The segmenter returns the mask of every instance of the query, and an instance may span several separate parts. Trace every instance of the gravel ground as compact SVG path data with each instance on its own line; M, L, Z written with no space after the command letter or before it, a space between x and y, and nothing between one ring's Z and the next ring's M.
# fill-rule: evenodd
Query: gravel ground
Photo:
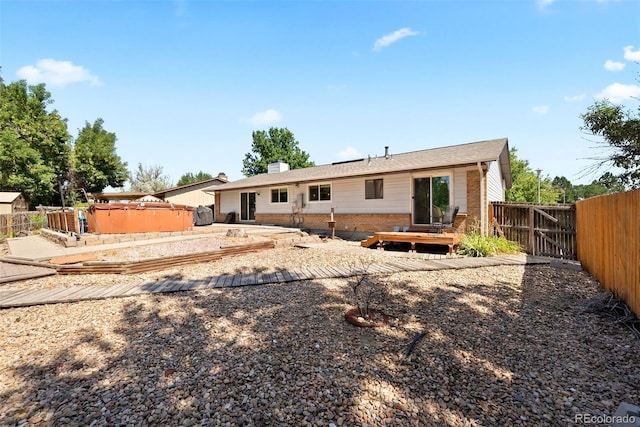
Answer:
M0 425L258 425L377 426L572 425L575 414L610 415L621 401L640 403L640 343L631 333L584 309L586 301L605 295L587 273L544 266L504 267L392 274L386 278L392 294L382 308L392 318L386 327L359 328L344 322L343 314L351 306L345 293L346 281L337 279L201 291L0 310ZM364 249L346 242L332 242L312 249L285 248L157 273L194 277L232 272L265 271L286 267L377 262L395 254ZM75 285L78 276L59 276L27 282L35 287ZM144 275L128 277L99 275L102 281L152 280ZM407 358L401 356L412 339L420 332L427 332ZM84 275L84 284L95 279Z

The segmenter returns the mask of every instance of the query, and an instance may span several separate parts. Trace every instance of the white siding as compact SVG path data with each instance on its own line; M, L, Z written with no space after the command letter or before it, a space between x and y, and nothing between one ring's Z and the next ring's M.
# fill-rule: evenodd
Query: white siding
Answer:
M231 190L229 191L224 191L220 193L220 212L225 213L234 212L239 213L240 205L239 190Z
M209 206L214 205L215 201L215 196L210 193L206 193L200 189L195 190L191 191L166 197L165 200L171 203L178 204L182 204L188 206L194 207L201 206Z
M240 192L252 191L261 193L256 198L256 214L291 214L298 195L303 193L305 207L299 212L303 214L329 214L333 207L335 214L408 214L412 212L412 199L413 173L399 173L399 174L351 178L332 181L314 182L313 185L331 183L331 200L309 202L309 183L300 183L299 186L287 185L288 191L288 203L271 203L271 189L279 186L225 191L221 191L220 212L239 211L240 207L239 196ZM433 176L450 175L452 179L452 200L454 205L459 205L461 214L467 212L467 171L465 167L453 170L444 170L430 173L423 176ZM383 199L365 199L365 180L370 179L379 179L383 179Z
M395 175L391 175L363 177L334 181L332 188L332 207L334 207L336 213L343 213L347 214L354 213L362 214L381 213L406 213L410 212L411 191L411 183L409 174L399 174ZM368 179L383 179L383 199L365 199L365 181Z
M302 186L297 188L291 185L281 185L283 186L263 187L257 190L261 194L256 196L256 213L283 214L291 214L296 200L296 195L302 191ZM271 203L271 189L287 188L288 194L288 201L281 203Z
M453 201L452 205L459 206L459 213L467 213L467 172L466 168L458 168L453 171Z
M488 190L488 202L497 201L504 201L503 180L502 174L500 168L499 163L495 161L491 162L488 162L488 167L489 166L487 174Z

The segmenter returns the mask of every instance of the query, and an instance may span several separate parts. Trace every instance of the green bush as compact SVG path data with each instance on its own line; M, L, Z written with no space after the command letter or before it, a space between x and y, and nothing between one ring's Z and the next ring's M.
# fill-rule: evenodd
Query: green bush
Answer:
M474 232L464 236L461 242L457 253L463 255L474 257L482 257L493 256L503 254L512 254L520 252L520 248L518 243L495 236L483 236Z

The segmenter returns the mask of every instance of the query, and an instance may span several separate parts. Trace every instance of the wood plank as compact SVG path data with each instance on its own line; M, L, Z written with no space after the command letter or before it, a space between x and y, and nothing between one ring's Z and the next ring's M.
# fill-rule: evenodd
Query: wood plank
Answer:
M21 289L23 290L3 291L0 294L0 302L3 301L8 301L14 298L16 298L23 294L25 294L33 292L33 290L31 289Z
M101 297L101 298L105 298L118 297L128 290L133 287L138 286L138 284L129 284L131 283L127 284L119 285L110 289L109 292L104 293Z
M185 281L176 281L174 285L166 290L166 292L175 292L179 290L182 286L189 282L189 280Z
M224 287L224 284L226 280L227 275L221 275L216 278L214 286L215 288L219 288Z
M152 293L162 293L168 288L172 287L175 280L171 279L164 279L160 285L153 289Z
M204 289L207 289L214 288L217 280L219 276L208 276L203 282L199 283L190 290Z
M4 304L11 304L15 301L21 300L26 296L34 295L39 291L48 291L46 290L39 290L25 289L20 291L14 292L13 294L4 296L0 301L0 305L4 306Z
M121 296L124 297L139 295L145 294L147 293L144 288L144 284L139 284L135 286L122 293Z
M39 290L32 293L23 294L16 298L11 298L7 300L1 302L2 307L16 307L28 305L37 305L40 299L47 296L52 290Z
M50 294L43 297L39 299L40 303L54 302L58 302L67 299L72 295L76 294L82 294L82 291L86 291L88 287L84 286L70 286L72 287L63 288L59 289L56 293L53 289Z
M321 277L321 273L318 268L312 268L310 267L306 269L308 279L314 280L312 279L317 279Z
M240 286L241 282L241 275L238 274L233 276L230 286L235 287Z
M301 279L300 277L299 270L295 269L294 270L290 270L289 272L291 276L293 281L300 281Z
M333 269L337 271L337 275L336 277L340 278L344 278L351 277L352 275L352 271L347 267L342 266L340 267L333 267Z
M295 271L296 275L298 278L298 280L308 280L312 277L312 273L310 272L308 268L303 268L301 269L296 269Z
M49 263L56 265L72 264L79 263L87 261L93 261L97 259L97 255L94 253L86 253L82 254L72 255L66 256L53 258L49 260Z
M211 288L215 285L214 276L208 276L201 279L192 279L187 281L188 285L184 285L178 290L183 291L202 289ZM194 282L191 286L190 282ZM211 283L213 280L213 284Z

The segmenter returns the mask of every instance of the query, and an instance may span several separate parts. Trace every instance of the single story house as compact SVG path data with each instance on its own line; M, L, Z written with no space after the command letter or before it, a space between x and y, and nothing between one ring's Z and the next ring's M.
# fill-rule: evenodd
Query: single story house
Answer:
M153 193L137 192L119 192L99 193L92 195L97 203L119 203L138 200L146 196L154 197L166 202L178 205L183 205L191 207L206 206L212 208L215 203L215 194L211 191L204 191L215 185L222 184L228 182L227 176L223 173L219 173L217 177L201 181L180 186L173 187Z
M22 212L27 212L29 208L27 202L22 193L18 192L0 192L0 214L12 214Z
M170 188L154 193L155 196L167 202L177 204L184 205L192 207L205 206L212 208L215 203L215 194L204 190L209 188L214 185L222 184L228 182L227 176L223 173L219 173L216 177L206 180Z
M329 220L335 220L336 233L367 233L397 229L427 230L432 223L441 221L440 213L449 206L459 206L455 224L456 229L475 227L485 233L489 228L488 204L492 201L504 201L504 191L512 186L508 138L497 139L397 154L391 154L387 146L383 155L301 169L290 170L285 163L279 162L269 165L268 173L258 175L212 187L216 194L215 213L216 221L271 224L317 230L329 230Z

